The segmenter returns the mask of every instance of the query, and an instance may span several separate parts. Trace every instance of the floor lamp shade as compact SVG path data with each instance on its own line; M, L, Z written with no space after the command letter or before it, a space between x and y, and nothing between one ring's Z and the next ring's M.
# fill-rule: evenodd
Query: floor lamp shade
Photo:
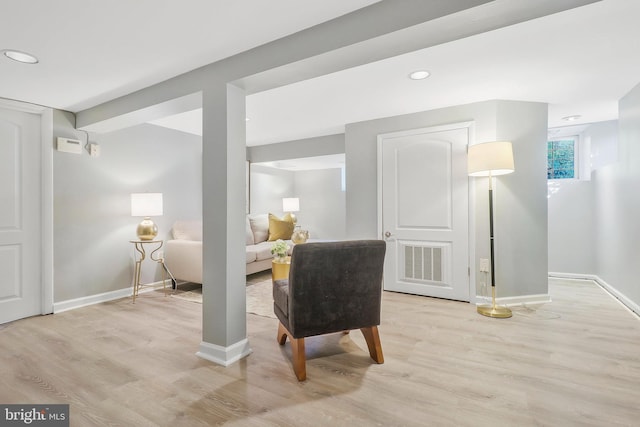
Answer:
M490 176L494 176L508 174L514 172L514 166L512 146L511 142L489 142L469 146L468 157L468 175L473 177Z
M150 218L153 216L163 216L163 202L162 193L131 193L131 216L137 216L144 217L144 218L137 228L137 235L140 240L153 240L157 235L158 231L157 227Z
M499 142L488 142L469 146L468 155L468 175L474 177L489 176L489 210L490 232L490 268L492 297L492 301L491 305L479 305L477 308L478 313L489 317L500 318L507 318L512 316L511 310L505 307L496 306L495 273L494 233L493 196L493 176L508 174L514 172L514 165L512 147L510 142L501 141Z

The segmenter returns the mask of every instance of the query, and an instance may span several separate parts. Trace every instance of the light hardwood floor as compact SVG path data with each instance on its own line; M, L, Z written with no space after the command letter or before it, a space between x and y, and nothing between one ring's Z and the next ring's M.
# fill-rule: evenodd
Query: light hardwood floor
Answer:
M248 331L253 354L228 368L220 367L194 356L201 339L201 308L199 304L153 293L142 294L135 305L124 299L49 316L31 318L0 326L0 403L70 403L72 426L206 426L223 424L241 426L459 426L591 426L640 425L640 321L592 282L553 280L549 286L554 302L543 306L515 309L512 319L491 319L478 315L470 304L385 292L380 332L385 361L381 366L370 361L365 342L359 331L307 339L307 382L298 383L291 367L289 344L282 348L276 342L277 320L248 314Z

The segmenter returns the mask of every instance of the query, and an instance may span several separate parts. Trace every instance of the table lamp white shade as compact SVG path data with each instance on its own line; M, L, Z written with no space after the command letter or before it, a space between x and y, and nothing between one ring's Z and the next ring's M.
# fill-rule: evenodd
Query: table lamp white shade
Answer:
M140 216L144 217L159 216L163 216L163 197L162 193L131 193L131 216Z
M161 216L163 213L163 202L162 193L131 193L131 216L142 216L144 218L137 227L137 235L140 240L146 241L155 239L158 233L158 228L149 217L154 216Z
M504 175L514 172L514 164L512 146L511 142L501 141L496 142L488 142L469 146L468 153L468 175L475 177Z
M283 198L283 212L289 212L294 224L298 223L297 222L297 218L295 214L293 213L299 211L299 198Z
M299 210L299 198L283 198L283 212L298 212Z

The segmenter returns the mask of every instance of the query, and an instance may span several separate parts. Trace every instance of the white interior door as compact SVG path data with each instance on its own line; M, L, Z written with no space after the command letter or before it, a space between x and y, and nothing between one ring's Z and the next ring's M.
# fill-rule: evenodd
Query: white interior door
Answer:
M384 281L384 290L465 301L470 301L469 257L469 193L466 166L466 149L469 142L470 123L451 126L431 128L379 136L381 163L381 189L382 231L387 242Z
M0 108L0 324L14 320L42 313L42 289L41 266L42 262L41 243L41 175L40 162L41 150L40 115Z

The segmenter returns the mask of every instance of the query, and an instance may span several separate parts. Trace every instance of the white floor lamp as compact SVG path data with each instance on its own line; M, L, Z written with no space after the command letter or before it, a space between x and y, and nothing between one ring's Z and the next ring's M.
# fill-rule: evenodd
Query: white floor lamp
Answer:
M493 176L508 174L514 172L514 165L512 147L511 142L489 142L469 146L468 155L468 175L474 177L483 177L487 176L489 179L489 209L490 231L490 267L492 298L492 305L478 305L477 312L488 317L501 318L508 318L512 316L511 310L509 308L496 305L495 272L494 238L493 215Z

